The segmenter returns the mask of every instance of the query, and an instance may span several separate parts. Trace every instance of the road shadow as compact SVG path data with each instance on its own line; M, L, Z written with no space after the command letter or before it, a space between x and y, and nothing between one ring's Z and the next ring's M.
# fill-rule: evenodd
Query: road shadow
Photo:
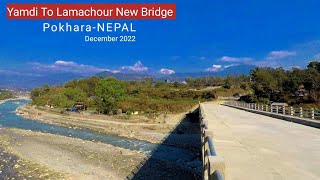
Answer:
M188 112L185 116L173 129L154 150L151 155L139 164L131 173L127 178L131 180L139 180L150 179L154 180L159 179L172 179L193 180L202 179L201 143L201 135L199 119L199 111L200 110L196 109L192 112Z

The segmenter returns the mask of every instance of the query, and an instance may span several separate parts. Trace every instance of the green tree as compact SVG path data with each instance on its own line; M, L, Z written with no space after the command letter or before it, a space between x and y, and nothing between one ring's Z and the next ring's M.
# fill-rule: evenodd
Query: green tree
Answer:
M78 82L78 80L76 79L74 79L70 81L64 84L66 85L63 85L67 88L75 88L77 86Z
M54 106L57 107L68 107L72 106L73 103L69 100L68 99L64 94L55 94L51 96L49 102L48 102L49 104Z
M64 93L65 96L70 100L72 100L76 102L82 102L86 100L87 96L86 94L82 89L78 88L67 88Z
M124 83L113 78L109 78L105 79L101 79L98 84L96 88L96 94L99 98L97 99L97 103L99 108L99 112L107 113L113 110L117 107L118 103L125 98L126 91Z
M299 86L302 85L303 85L305 77L305 71L297 68L293 68L292 70L288 72L286 77L282 85L285 92L292 94L293 94L297 91Z
M90 96L94 96L95 94L95 90L98 83L101 78L96 76L92 76L94 77L80 79L77 84L77 87L81 89L90 97Z
M317 70L319 73L320 71L320 62L318 61L313 61L309 62L309 63L307 67L309 68L313 68Z
M259 98L269 98L269 100L273 93L277 92L278 86L279 83L278 83L276 78L273 75L273 71L275 71L271 68L256 68L252 70L251 71L252 84L251 86L254 91L255 95Z
M320 99L320 74L316 69L312 68L308 68L305 73L306 73L306 76L304 82L304 86L306 90L307 90L309 95L309 99L312 101L319 101Z
M223 87L227 89L230 89L232 85L232 77L231 76L227 76L224 81Z

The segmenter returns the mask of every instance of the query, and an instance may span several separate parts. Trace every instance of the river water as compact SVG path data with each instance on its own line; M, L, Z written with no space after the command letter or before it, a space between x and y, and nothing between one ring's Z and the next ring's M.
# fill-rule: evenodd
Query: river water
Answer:
M152 155L152 157L157 158L163 159L167 160L171 162L176 162L177 160L190 161L195 158L196 155L191 151L186 149L170 146L154 144L142 141L136 140L115 136L97 133L89 130L77 129L72 129L60 126L39 122L16 115L15 109L19 107L26 104L31 101L25 100L8 100L1 104L0 105L0 127L14 128L33 131L60 135L82 139L84 140L97 141L109 144L131 150L136 150L148 155Z

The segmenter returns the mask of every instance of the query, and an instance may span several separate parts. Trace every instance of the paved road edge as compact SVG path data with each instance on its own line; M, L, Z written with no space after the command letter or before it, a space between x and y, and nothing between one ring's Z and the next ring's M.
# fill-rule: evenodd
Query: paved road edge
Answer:
M308 126L320 129L320 121L312 120L306 118L302 118L298 117L285 115L268 112L255 110L241 107L233 106L234 105L221 104L228 107L229 107L238 109L243 110L250 112L267 116L283 120L296 123L299 124Z

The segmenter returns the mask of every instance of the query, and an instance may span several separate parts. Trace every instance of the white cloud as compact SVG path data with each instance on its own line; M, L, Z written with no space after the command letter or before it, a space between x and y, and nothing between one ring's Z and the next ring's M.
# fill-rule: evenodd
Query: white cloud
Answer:
M286 58L291 56L295 56L298 54L294 51L271 51L265 59L268 60L276 60Z
M254 60L253 58L245 57L236 57L224 56L222 57L218 60L225 62L244 62L242 63L250 62Z
M224 65L219 65L213 64L215 65L211 65L213 66L204 70L207 72L215 72L222 71L230 67L238 66L240 64L234 64L226 65L222 66Z
M41 76L40 74L25 72L26 71L22 72L14 71L12 70L0 69L0 74L5 75L10 75L25 76L37 76L37 77Z
M231 64L229 65L225 65L224 68L235 67L233 66L238 66L240 64Z
M77 63L70 61L65 61L59 60L57 61L53 64L59 65L63 65L68 66L77 65Z
M137 72L143 72L148 71L148 67L144 66L141 61L137 61L133 66L122 66L121 69L123 70L127 70Z
M212 67L206 69L205 71L210 72L217 72L223 69L222 65L218 65L214 64L213 66L212 64Z
M236 62L242 64L260 66L265 67L263 66L277 67L281 64L278 60L287 58L292 57L297 55L297 52L295 51L270 51L265 58L261 59L257 59L249 57L238 57L224 56L219 59L219 61L228 62ZM225 66L225 68L227 68L236 65L234 64Z
M28 63L33 66L32 67L33 70L41 72L62 72L66 73L67 72L79 74L93 74L98 73L103 71L107 71L112 72L112 70L101 68L89 65L79 64L75 62L71 61L67 61L59 60L52 64L48 64L34 63Z
M0 74L11 75L21 75L21 73L19 72L14 71L10 70L0 69Z
M162 74L166 75L170 75L175 73L175 71L173 70L162 68L159 72Z

